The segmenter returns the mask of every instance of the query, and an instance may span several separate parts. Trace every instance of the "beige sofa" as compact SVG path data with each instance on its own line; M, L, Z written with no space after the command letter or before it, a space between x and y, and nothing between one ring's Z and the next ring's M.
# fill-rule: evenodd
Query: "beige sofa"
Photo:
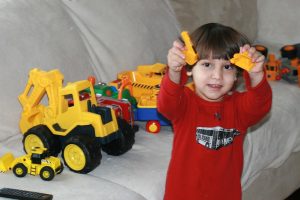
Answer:
M25 1L4 1L0 3L1 16L0 20L1 52L0 56L2 63L0 76L2 95L0 103L0 156L9 151L18 156L23 155L22 138L18 126L21 110L17 97L24 89L30 69L36 67L46 70L57 68L65 75L65 83L85 79L90 75L95 75L98 81L108 82L116 78L117 73L124 70L133 69L138 65L151 64L158 62L165 63L167 51L183 29L191 31L201 24L214 21L230 25L244 32L253 40L268 42L273 42L264 34L271 30L272 26L266 26L266 19L259 19L266 14L260 6L267 8L266 2L261 0L247 1L237 0L233 1L175 0L133 0L129 1L119 0L110 1L100 0L54 0L42 1L29 0ZM50 182L46 182L37 177L29 176L22 178L16 178L11 172L0 174L0 187L9 187L49 193L53 194L55 199L77 199L136 200L141 199L158 200L163 198L165 176L168 164L172 141L172 131L170 127L163 127L161 133L157 135L153 135L146 133L143 122L137 122L140 126L140 130L136 134L136 141L132 149L127 153L118 157L107 156L104 152L100 166L90 173L85 175L76 174L67 169ZM242 180L244 188L244 199L282 199L300 185L299 178L282 188L282 182L272 186L271 182L281 180L282 175L291 171L288 177L300 177L293 172L291 167L285 167L283 172L277 178L267 171L269 167L278 169L292 153L300 150L299 129L296 119L300 117L299 108L287 107L282 106L286 101L293 105L300 100L299 88L282 83L272 85L276 99L271 116L261 127L253 130L246 142L245 153L245 162L246 166ZM284 124L293 130L294 141L288 137L282 142L287 142L294 147L284 152L278 151L278 155L264 163L264 157L257 160L257 154L265 155L257 150L260 139L256 136L263 135L270 136L268 130L272 127L276 128L276 123L281 117L295 117ZM265 170L264 177L269 177L259 179L261 170ZM283 39L274 45L276 47L282 45ZM299 154L292 163L299 163ZM261 190L264 183L269 184ZM251 166L258 165L258 169ZM284 95L286 99L280 98Z

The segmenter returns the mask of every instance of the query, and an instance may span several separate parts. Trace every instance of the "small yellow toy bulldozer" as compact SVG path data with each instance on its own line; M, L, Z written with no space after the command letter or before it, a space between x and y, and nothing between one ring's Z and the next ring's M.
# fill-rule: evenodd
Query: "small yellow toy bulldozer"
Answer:
M18 177L23 177L27 174L34 175L39 175L43 180L48 181L52 180L56 174L60 174L63 170L63 165L59 158L48 155L47 149L43 148L36 147L31 150L31 152L23 156L16 158L11 153L7 153L0 158L0 171L5 172L12 169L13 173Z

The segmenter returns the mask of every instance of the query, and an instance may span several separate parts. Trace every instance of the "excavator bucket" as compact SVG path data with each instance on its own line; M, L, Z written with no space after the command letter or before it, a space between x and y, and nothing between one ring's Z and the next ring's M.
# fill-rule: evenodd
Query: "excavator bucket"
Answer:
M5 172L9 170L11 164L14 160L15 159L12 153L7 153L3 155L0 159L0 172Z

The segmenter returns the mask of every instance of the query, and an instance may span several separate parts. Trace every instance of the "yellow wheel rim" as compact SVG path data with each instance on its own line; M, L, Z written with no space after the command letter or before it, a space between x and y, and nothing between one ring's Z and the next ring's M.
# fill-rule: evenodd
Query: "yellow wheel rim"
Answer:
M22 168L18 167L17 169L16 167L15 173L20 176L21 175L24 173Z
M81 170L85 167L86 163L86 160L85 155L81 148L74 144L70 144L66 146L64 150L64 157L65 161L70 168L76 171L80 171Z
M25 139L24 144L25 149L27 153L30 153L33 147L37 147L44 148L44 145L42 141L38 136L33 134L29 134Z
M44 172L43 170L42 176L47 179L51 176L50 175L49 171L45 170Z
M149 124L149 131L153 133L155 133L158 129L158 128L157 124L153 122L150 126Z

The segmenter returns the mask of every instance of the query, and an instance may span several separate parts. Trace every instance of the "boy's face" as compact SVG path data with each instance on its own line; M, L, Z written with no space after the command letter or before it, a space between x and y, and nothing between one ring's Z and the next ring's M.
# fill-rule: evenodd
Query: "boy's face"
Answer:
M227 94L233 87L234 83L237 79L236 74L237 76L237 70L228 60L218 59L214 59L210 58L208 59L203 59L199 60L192 70L193 80L194 81L196 94L208 101L216 102L222 100L225 94Z

